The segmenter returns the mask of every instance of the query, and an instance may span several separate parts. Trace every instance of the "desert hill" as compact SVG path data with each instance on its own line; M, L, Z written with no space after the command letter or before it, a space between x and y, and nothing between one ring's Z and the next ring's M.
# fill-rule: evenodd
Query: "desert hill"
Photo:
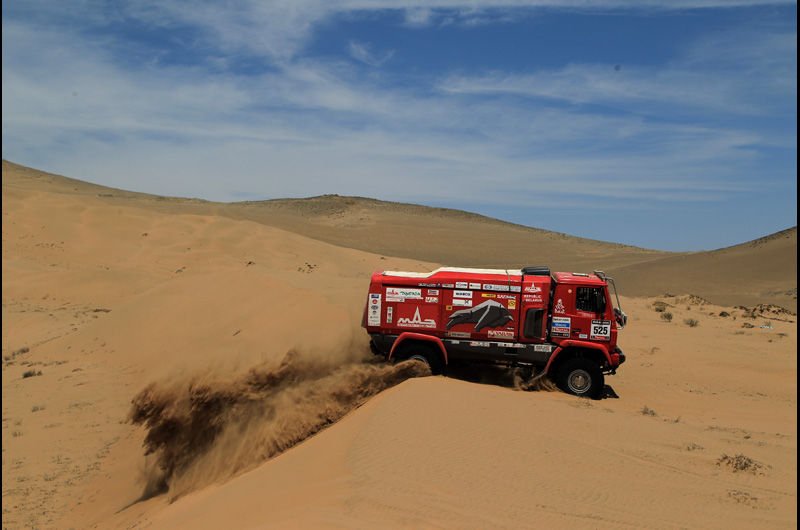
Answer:
M533 264L548 264L554 270L604 270L618 278L621 292L633 296L654 296L665 293L694 293L714 302L733 305L777 304L796 312L796 227L754 241L715 251L691 253L672 253L592 240L514 224L463 211L389 202L357 197L323 196L304 199L281 199L253 202L217 203L195 199L169 198L113 189L31 169L3 160L4 185L21 189L44 186L60 193L94 196L109 205L134 205L154 211L219 216L256 222L336 245L378 254L460 266L493 267L515 267ZM469 245L459 244L468 239Z
M367 277L375 269L429 270L440 264L337 245L267 223L331 224L330 237L341 218L331 214L330 203L364 200L331 197L299 202L301 214L279 202L288 213L250 220L229 213L240 206L121 192L3 163L2 195L2 450L3 526L7 528L217 528L222 527L335 528L611 528L630 527L791 528L797 525L796 317L711 304L676 289L676 296L651 298L622 297L631 321L619 340L629 359L608 381L609 398L592 403L557 392L522 392L508 372L485 371L476 377L428 377L407 367L373 362L360 321ZM616 259L610 243L597 253L627 266L670 255L626 247ZM738 256L788 244L783 236L718 252ZM457 231L458 221L501 227L506 224L456 212L440 212ZM414 254L412 239L399 255ZM517 227L526 238L537 232Z

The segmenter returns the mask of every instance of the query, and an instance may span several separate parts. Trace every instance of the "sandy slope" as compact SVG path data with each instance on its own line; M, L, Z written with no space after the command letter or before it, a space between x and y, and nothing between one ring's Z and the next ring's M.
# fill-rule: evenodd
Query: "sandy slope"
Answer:
M365 353L365 337L358 325L368 273L379 268L429 269L435 264L391 258L329 244L257 222L214 214L219 205L128 195L118 200L100 189L36 173L15 173L3 162L3 527L323 527L485 528L490 527L796 527L796 318L746 318L741 310L707 305L689 298L663 298L674 317L670 324L661 320L650 299L623 299L632 320L621 341L630 361L608 382L619 397L591 403L554 392L520 392L507 387L438 377L410 380L382 393L318 435L260 466L259 452L232 436L191 470L183 494L173 502L174 492L139 501L152 468L142 453L143 429L126 422L132 397L153 380L167 385L192 379L214 386L259 365L274 366L289 348L299 348L317 365L346 365ZM275 435L273 425L290 427L305 419L294 413L346 391L363 367L337 378L316 380L282 396L271 422L252 416L244 441ZM743 455L762 466L752 473L717 464L722 455ZM318 315L313 333L305 326L311 309ZM243 472L229 480L225 472L238 466ZM682 323L689 317L700 321L693 329Z

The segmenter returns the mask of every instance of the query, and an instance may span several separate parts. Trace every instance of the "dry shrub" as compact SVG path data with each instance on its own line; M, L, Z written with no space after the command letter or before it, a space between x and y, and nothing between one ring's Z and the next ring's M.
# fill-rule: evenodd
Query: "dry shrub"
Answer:
M738 454L731 456L724 454L717 460L717 465L721 467L726 467L730 469L734 472L746 472L754 474L763 474L764 465L742 454Z
M660 318L664 321L667 322L671 322L673 318L673 314L670 312L665 312L663 313L662 313Z
M699 325L699 321L695 319L687 318L689 319L684 319L684 324L685 324L690 327L696 327Z

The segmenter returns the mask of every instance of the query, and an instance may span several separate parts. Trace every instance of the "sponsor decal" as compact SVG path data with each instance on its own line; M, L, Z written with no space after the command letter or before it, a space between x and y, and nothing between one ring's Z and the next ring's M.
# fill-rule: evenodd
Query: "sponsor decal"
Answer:
M562 299L559 298L554 308L554 312L557 313L565 313L565 308Z
M510 291L518 293L521 292L521 286L516 285L512 285L511 287L510 285Z
M389 301L403 302L407 299L422 299L422 290L417 288L396 288L390 287L386 289L386 300Z
M511 300L512 299L516 299L516 295L510 294L497 294L496 297L498 299L507 299Z
M439 300L438 297L432 296L428 296L425 298L425 302L428 303L438 303Z
M524 292L527 293L540 293L542 289L534 284L525 287Z
M386 316L387 324L391 324L393 321L393 309L391 306L387 306L387 314Z
M508 285L488 284L484 284L483 286L483 290L492 291L503 291L507 292L510 291L510 287Z
M466 324L474 324L474 331L479 332L485 328L496 328L505 327L513 318L506 307L495 300L490 299L483 302L472 308L459 310L450 314L446 327L448 330L457 325Z
M533 349L537 352L551 352L552 350L552 345L542 344L540 345L534 345Z
M420 310L417 306L413 318L398 318L397 325L401 327L428 328L436 328L436 323L434 319L422 319L420 315Z
M489 330L487 335L491 338L498 338L513 339L514 335L513 331L501 330Z
M438 283L419 283L418 285L421 287L431 287L435 288L440 286L439 285Z
M472 307L473 303L471 299L453 299L452 304L453 302L453 306L468 307ZM452 306L448 306L448 308L452 309Z
M370 293L369 298L368 323L369 326L380 326L381 304L381 295L378 293Z
M469 284L468 288L471 289L476 290L480 290L481 288L481 284L479 283L469 283Z
M468 290L455 290L453 293L453 297L456 298L467 298L471 299L473 295L473 292Z
M580 334L578 335L579 339L587 339L588 337L588 335L586 334Z
M471 346L478 347L489 347L490 343L489 342L479 341L472 341L468 344Z
M455 288L458 289L468 289L468 283L466 282L455 282Z
M482 298L494 298L498 297L498 295L491 293L481 293Z
M450 331L446 333L446 336L456 338L470 338L472 333L466 332Z
M428 289L427 294L430 296L437 296L441 293L439 293L439 289Z
M552 320L551 333L553 336L566 337L570 337L571 325L571 319L568 317L553 317Z
M509 299L508 302L508 308L512 310L516 309L516 300L514 299Z
M444 283L440 285L443 288L447 288L451 289L455 287L454 284L450 283Z
M611 320L592 320L590 331L590 339L595 340L610 340L611 330Z

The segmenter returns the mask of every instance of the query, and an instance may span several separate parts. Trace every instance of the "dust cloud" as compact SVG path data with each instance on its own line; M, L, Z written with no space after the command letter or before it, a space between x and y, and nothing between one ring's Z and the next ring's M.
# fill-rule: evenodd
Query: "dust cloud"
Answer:
M223 380L210 373L190 375L150 384L134 397L129 415L130 422L146 427L146 435L143 443L149 463L144 473L145 484L143 499L167 491L172 499L209 484L227 479L283 452L338 420L372 396L409 378L431 375L427 365L416 361L406 361L391 365L380 360L366 358L341 362L336 354L325 359L289 351L278 365L267 363L254 367L244 374Z

